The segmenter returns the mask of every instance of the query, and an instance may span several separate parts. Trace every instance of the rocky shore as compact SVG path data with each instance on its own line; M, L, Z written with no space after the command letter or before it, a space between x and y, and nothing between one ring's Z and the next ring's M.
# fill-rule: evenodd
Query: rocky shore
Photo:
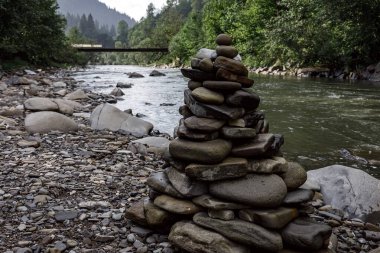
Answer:
M0 251L9 253L50 252L148 252L159 253L182 252L179 248L169 242L168 233L162 228L152 230L136 224L125 217L125 211L143 199L149 197L149 187L146 183L149 177L158 172L163 172L167 164L160 157L170 139L164 134L159 135L151 132L153 126L146 122L137 121L132 115L118 110L108 103L117 103L118 98L111 95L103 95L79 89L76 81L68 77L64 71L34 71L26 70L22 72L2 74L0 84L0 141L1 145L0 158ZM323 252L369 252L379 246L380 238L380 226L375 222L365 222L348 216L346 210L336 208L323 202L323 196L319 187L314 185L315 194L313 199L303 205L299 212L319 222L332 226L332 235L328 242L328 248ZM119 122L110 119L114 113L118 115ZM49 124L45 120L53 117Z

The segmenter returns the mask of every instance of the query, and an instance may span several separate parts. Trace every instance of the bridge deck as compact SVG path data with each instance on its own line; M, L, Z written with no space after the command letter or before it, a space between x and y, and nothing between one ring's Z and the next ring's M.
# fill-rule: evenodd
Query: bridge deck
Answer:
M167 52L169 51L168 48L103 48L91 47L93 48L87 47L76 47L77 50L81 52Z

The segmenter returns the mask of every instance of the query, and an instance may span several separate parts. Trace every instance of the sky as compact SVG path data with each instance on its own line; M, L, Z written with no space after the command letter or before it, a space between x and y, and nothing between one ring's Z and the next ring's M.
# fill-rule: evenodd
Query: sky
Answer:
M108 6L112 8L114 8L118 11L122 13L125 13L133 18L137 21L139 21L142 17L146 15L147 6L151 3L153 3L156 8L156 9L160 9L166 2L166 0L99 0L99 1L104 3Z

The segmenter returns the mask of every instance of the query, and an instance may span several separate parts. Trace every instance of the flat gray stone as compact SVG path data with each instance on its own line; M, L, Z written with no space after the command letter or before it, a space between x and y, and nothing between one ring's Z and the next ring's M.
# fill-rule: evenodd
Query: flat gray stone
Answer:
M130 115L109 104L103 104L96 107L92 113L90 119L91 126L93 129L100 130L108 129L112 131L123 131L127 133L131 134L137 137L141 137L145 135L148 135L153 128L152 124L148 122Z
M251 139L255 137L256 135L256 130L251 128L246 128L234 127L224 126L221 131L224 138L229 139Z
M184 123L185 119L181 119L179 125L177 129L177 137L191 140L198 141L209 141L217 139L219 137L219 133L218 131L210 132L196 131L198 130L192 130L186 127L186 125Z
M219 68L216 74L216 78L219 80L223 80L233 82L237 82L241 84L243 88L249 88L253 86L254 82L253 80L248 78L248 77L235 74L228 70L223 68Z
M182 139L175 139L170 143L169 147L169 151L172 157L189 161L210 164L218 163L222 161L227 157L231 150L231 144L227 141L220 139L210 141L202 142L195 142Z
M333 165L321 169L308 171L308 178L314 182L320 185L322 195L323 193L325 204L331 205L334 208L342 210L352 217L360 217L364 219L371 213L380 211L380 194L374 194L380 192L380 181L361 170L339 165ZM379 222L378 218L375 223Z
M167 195L162 195L155 198L154 203L157 206L171 213L185 215L191 215L197 213L201 211L201 208L190 201L181 199L177 199Z
M211 183L209 188L210 194L216 197L249 205L262 208L269 207L277 207L281 205L287 193L286 185L280 177L274 174L270 175L250 174L243 178Z
M244 220L258 224L266 228L275 229L280 229L287 225L291 221L298 217L298 212L296 208L289 208L281 207L276 209L245 209L239 211L239 217Z
M233 147L232 152L233 156L244 157L262 157L268 155L267 153L270 149L270 148L273 143L274 139L274 135L272 134L257 134L253 139L246 143L237 145Z
M208 185L203 182L197 181L189 177L184 173L182 173L175 169L171 167L169 167L166 171L167 176L174 188L184 196L187 197L191 197L191 198L206 194L208 193Z
M296 205L304 203L309 201L313 199L314 195L314 193L312 190L298 189L293 191L292 191L287 194L284 200L284 204L291 205Z
M250 249L247 247L234 242L226 238L218 233L213 232L200 227L191 222L187 221L182 221L177 223L173 226L171 231L169 235L169 239L172 243L178 247L191 253L251 253Z
M181 69L181 72L183 76L192 80L195 81L201 82L209 80L215 80L215 75L214 73L206 72L196 69Z
M201 181L214 181L233 178L237 178L245 176L248 172L248 164L246 159L242 158L235 158L229 157L222 162L218 164L209 165L203 164L196 164L194 163L189 165L184 169L187 175Z
M225 105L213 105L202 103L198 101L191 95L191 91L189 90L185 90L184 94L185 98L185 103L189 108L193 114L199 117L210 118L225 120L241 118L244 114L245 112L243 108L236 107L236 108L229 107Z
M223 104L224 100L224 95L215 91L210 90L204 87L199 87L192 91L191 94L196 100L202 103L215 105L219 105Z
M194 203L205 208L215 210L226 210L224 209L232 210L236 210L249 208L249 206L247 205L221 200L211 196L212 195L204 195L197 197L192 200Z
M78 125L75 121L60 113L47 111L38 112L27 115L25 119L25 126L26 130L30 133L47 133L51 131L58 131L66 133L69 132L74 132L78 131Z
M162 172L158 172L151 175L147 180L147 185L148 185L155 190L159 192L167 194L172 196L181 198L183 197L171 184L168 178L167 177L166 173Z
M272 252L277 252L283 248L282 239L279 233L271 231L252 223L240 220L225 221L217 219L213 219L209 217L206 213L198 213L193 217L193 221L198 225L206 228L211 229L232 240L243 244L248 245L256 249L266 250Z
M204 118L200 118L195 116L191 116L191 117L185 119L184 122L185 126L190 129L198 131L209 132L213 132L217 131L223 127L223 124L224 126L226 122L225 120L221 120Z
M70 220L74 219L78 217L79 212L75 210L70 210L66 211L60 211L55 214L55 216L54 216L57 221L62 221Z
M297 219L289 224L281 233L284 243L287 247L305 252L317 251L323 247L325 241L331 236L332 230L330 226L323 224L314 222L309 220L301 219Z

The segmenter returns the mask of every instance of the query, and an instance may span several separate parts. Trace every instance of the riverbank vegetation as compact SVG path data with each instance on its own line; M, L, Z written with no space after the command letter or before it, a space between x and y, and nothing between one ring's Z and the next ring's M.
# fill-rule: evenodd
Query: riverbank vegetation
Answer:
M91 63L108 64L172 64L172 66L186 65L199 47L215 48L214 39L218 33L229 33L234 39L234 43L243 57L244 63L253 68L263 66L277 66L292 68L316 66L349 71L354 71L380 61L380 15L380 0L353 0L349 2L342 0L300 0L296 1L252 0L168 0L163 8L158 11L152 3L148 6L146 16L131 28L126 21L121 21L113 27L97 26L97 19L91 15L81 15L77 27L73 27L64 34L65 19L56 13L58 7L55 0L38 0L30 2L4 0L0 2L0 56L1 60L17 59L35 64L48 65L63 63L75 64L87 61L90 57L75 53L69 46L74 43L98 43L108 47L169 47L170 54L156 53L112 53L96 54Z

